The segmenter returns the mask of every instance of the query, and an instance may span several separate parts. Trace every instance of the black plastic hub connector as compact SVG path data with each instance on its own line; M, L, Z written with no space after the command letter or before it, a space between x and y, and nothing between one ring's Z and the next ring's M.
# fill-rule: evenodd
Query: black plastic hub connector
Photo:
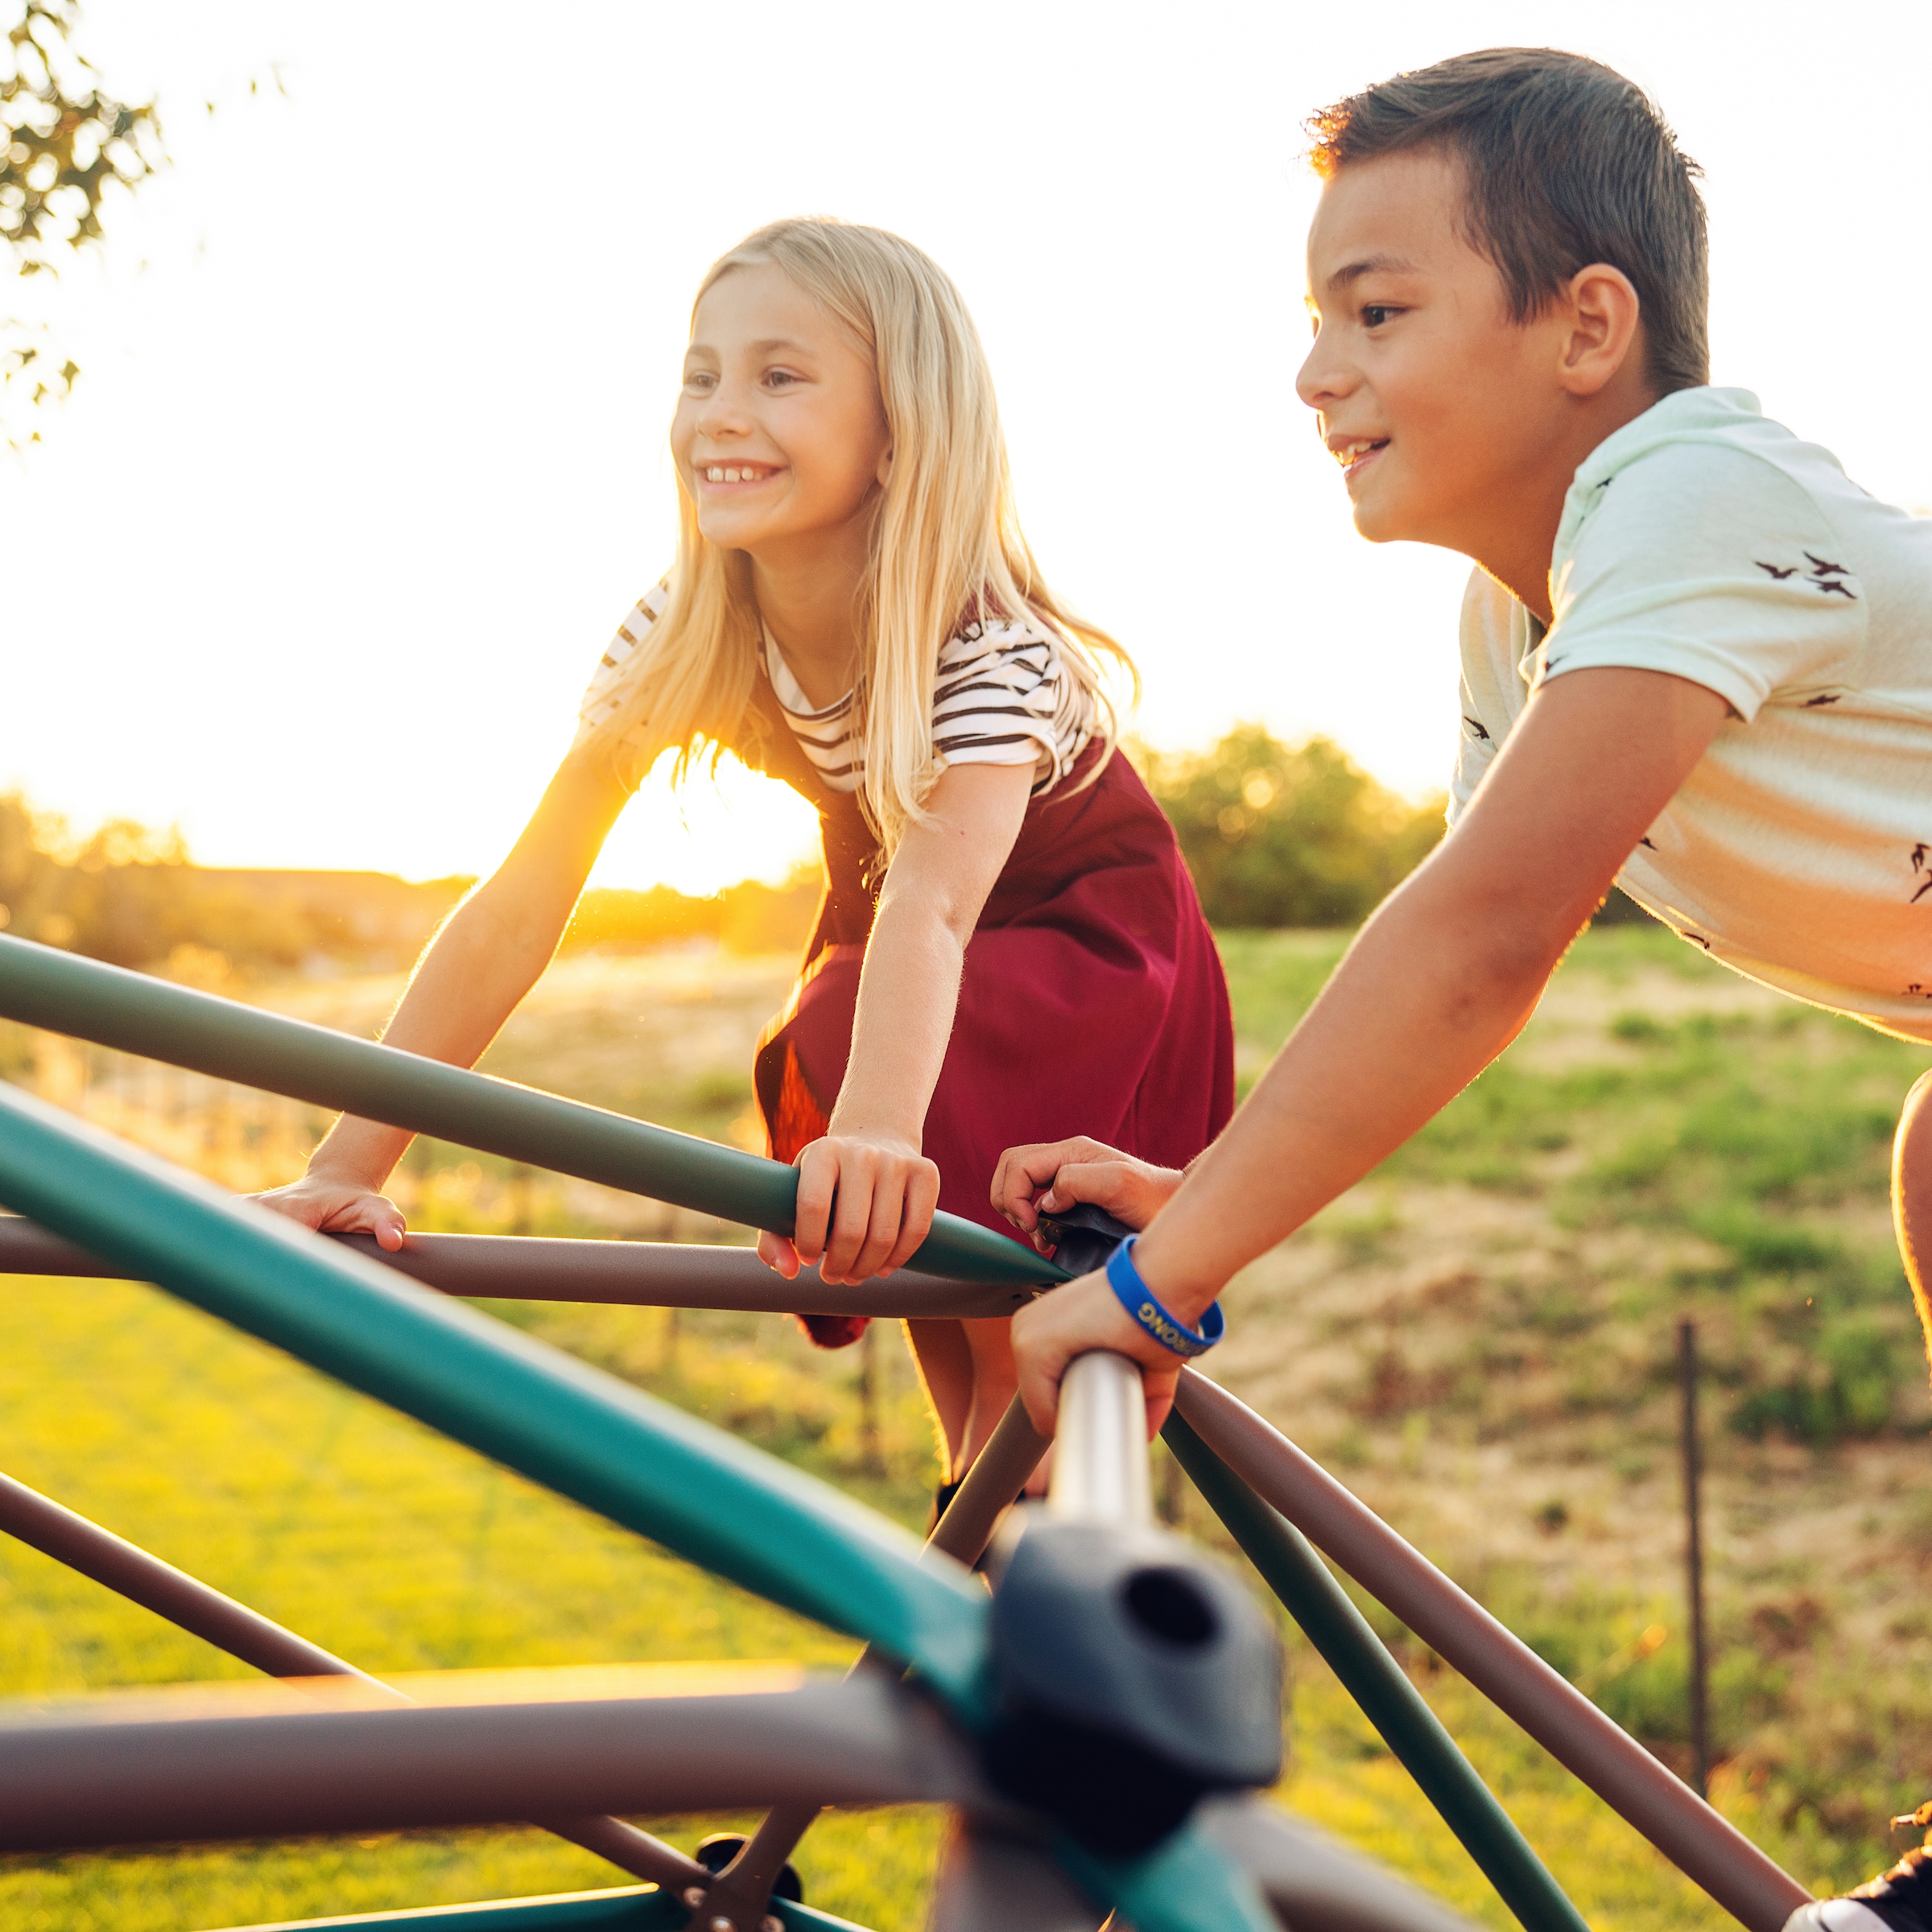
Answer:
M1180 1540L1154 1529L1039 1519L1027 1524L995 1592L992 1621L997 1711L984 1745L987 1775L1001 1793L1049 1816L1083 1845L1103 1856L1145 1852L1178 1827L1206 1792L1270 1785L1280 1774L1282 1658L1274 1631L1238 1581Z
M725 1870L749 1840L742 1834L720 1833L708 1836L696 1846L692 1856L708 1871L716 1874ZM781 1865L770 1885L770 1897L797 1903L803 1903L803 1884L795 1868L787 1861Z
M1076 1277L1100 1268L1121 1241L1136 1231L1092 1203L1076 1203L1057 1215L1039 1216L1038 1232L1055 1249L1054 1260Z

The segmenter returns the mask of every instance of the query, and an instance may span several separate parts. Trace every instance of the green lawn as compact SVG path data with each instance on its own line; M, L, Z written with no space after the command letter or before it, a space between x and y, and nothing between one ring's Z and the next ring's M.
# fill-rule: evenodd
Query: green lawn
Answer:
M1932 1752L1924 1699L1932 1620L1909 1615L1921 1550L1932 1550L1932 1486L1913 1475L1926 1424L1923 1367L1882 1215L1885 1135L1924 1051L1765 1000L1661 934L1626 927L1587 935L1520 1046L1397 1158L1235 1291L1252 1313L1228 1378L1327 1459L1661 1752L1681 1740L1681 1643L1625 1667L1615 1661L1653 1618L1676 1624L1666 1538L1652 1567L1606 1564L1622 1519L1597 1518L1587 1483L1669 1509L1668 1339L1676 1313L1699 1314L1715 1368L1714 1576L1724 1807L1810 1882L1863 1876L1883 1845L1872 1817L1905 1801ZM0 1278L0 1379L11 1472L374 1671L779 1654L836 1667L852 1646L742 1596L147 1288L122 1284ZM0 1864L0 1925L159 1932L613 1883L609 1867L535 1832L502 1832ZM879 1351L877 1435L861 1427L859 1351L819 1356L778 1319L517 1305L497 1311L918 1523L935 1471L917 1391L897 1342ZM744 1101L741 1055L767 999L756 973L716 995L687 966L659 984L643 964L643 1020L625 1019L623 969L600 966L594 1001L568 978L495 1050L496 1065L601 1101L666 1094L660 1113L726 1135ZM1728 1923L1385 1618L1401 1657L1598 1927L1625 1932ZM1363 1722L1299 1641L1292 1644L1290 1802L1497 1927L1510 1922ZM20 1546L0 1542L0 1690L8 1694L247 1674L220 1655ZM931 1814L857 1814L823 1822L799 1855L811 1902L886 1932L919 1924L938 1822ZM415 1157L417 1224L598 1230L598 1201L546 1183L521 1195L502 1166L432 1146ZM1319 989L1344 935L1224 935L1249 1078ZM1436 1522L1427 1506L1505 1452L1546 1519L1528 1542ZM1759 1561L1752 1509L1827 1525L1798 1554ZM1421 1247L1467 1209L1473 1260L1435 1270ZM1267 1376L1307 1354L1309 1399L1264 1399ZM687 1845L720 1820L658 1825ZM1860 1509L1860 1489L1882 1465L1889 1488ZM641 1046L683 1083L637 1072ZM1215 1542L1197 1503L1186 1527ZM342 1023L367 1023L345 991Z
M1885 1822L1932 1792L1932 1631L1922 1583L1932 1546L1932 1466L1925 1348L1889 1224L1889 1148L1901 1100L1932 1051L1777 997L1651 927L1622 926L1585 935L1517 1045L1369 1179L1250 1274L1246 1307L1263 1340L1235 1340L1220 1373L1334 1467L1668 1762L1688 1761L1674 1353L1677 1322L1695 1318L1703 1364L1714 1736L1722 1802L1809 1884L1842 1889L1897 1856ZM1256 1061L1340 954L1340 935L1255 934L1224 939L1241 1023ZM1455 1720L1530 1828L1540 1765L1477 1711ZM1418 1674L1433 1660L1385 1623ZM1629 1648L1649 1627L1669 1636L1648 1654Z
M792 1657L836 1668L853 1654L850 1643L762 1604L153 1290L127 1284L0 1278L0 1401L9 1419L10 1472L375 1673L679 1658ZM531 1831L154 1856L10 1861L0 1866L0 1925L150 1932L580 1888L615 1882L609 1867ZM250 1675L245 1667L33 1551L0 1542L0 1666L10 1694ZM929 1816L828 1819L803 1856L815 1902L885 1928L915 1926L937 1823ZM668 1835L688 1844L716 1821L694 1821Z
M0 1323L0 1397L11 1421L13 1472L362 1666L378 1672L690 1657L791 1656L837 1666L852 1646L699 1573L193 1311L134 1285L6 1278ZM58 1932L161 1932L596 1886L613 1878L594 1858L531 1831L0 1863L0 1924ZM0 1653L10 1693L248 1675L246 1669L32 1551L0 1545ZM1495 1926L1509 1925L1466 1859L1318 1663L1296 1646L1292 1802ZM1441 1700L1519 1816L1600 1922L1648 1931L1699 1922L1694 1896L1477 1705L1443 1683ZM813 1831L799 1858L813 1903L886 1932L909 1932L920 1923L939 1820L923 1812L831 1816ZM686 1847L728 1819L658 1824Z

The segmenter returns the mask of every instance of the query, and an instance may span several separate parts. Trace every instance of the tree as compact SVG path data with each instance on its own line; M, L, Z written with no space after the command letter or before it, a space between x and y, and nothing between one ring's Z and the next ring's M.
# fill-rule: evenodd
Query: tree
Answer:
M1203 753L1142 754L1151 790L1170 817L1210 921L1230 927L1331 927L1357 924L1432 848L1444 831L1441 799L1413 806L1381 786L1326 737L1314 737L1294 747L1276 740L1261 724L1245 723Z
M80 0L14 0L19 14L7 32L6 64L0 70L0 250L16 276L56 275L63 250L77 250L102 237L101 211L116 186L130 190L155 171L164 159L155 105L130 105L101 92L97 72L72 43ZM0 433L18 448L29 411L70 389L78 367L60 354L45 327L10 318L0 321ZM23 440L39 441L37 428Z

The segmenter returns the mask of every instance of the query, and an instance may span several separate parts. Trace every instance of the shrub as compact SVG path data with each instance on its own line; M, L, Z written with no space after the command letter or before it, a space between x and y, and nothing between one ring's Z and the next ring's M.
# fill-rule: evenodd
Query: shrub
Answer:
M1137 750L1151 790L1170 819L1210 922L1234 927L1341 927L1358 923L1429 852L1443 834L1443 801L1411 805L1381 786L1328 739L1315 736L1293 747L1278 741L1261 724L1241 724L1203 752L1167 753Z
M1868 1319L1852 1319L1826 1327L1806 1363L1781 1384L1757 1389L1745 1396L1732 1411L1731 1426L1740 1434L1758 1439L1774 1429L1822 1448L1847 1437L1868 1437L1886 1431L1893 1422L1895 1394L1909 1367L1917 1367L1898 1336Z

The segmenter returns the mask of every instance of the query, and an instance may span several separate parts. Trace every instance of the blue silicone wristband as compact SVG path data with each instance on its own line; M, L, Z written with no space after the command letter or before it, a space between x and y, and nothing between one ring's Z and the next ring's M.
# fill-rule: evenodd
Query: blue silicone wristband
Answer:
M1191 1330L1173 1317L1153 1294L1138 1274L1131 1252L1138 1236L1129 1236L1114 1250L1105 1267L1107 1278L1124 1308L1144 1331L1173 1353L1187 1359L1200 1356L1223 1339L1226 1321L1218 1300L1203 1315L1199 1331Z

